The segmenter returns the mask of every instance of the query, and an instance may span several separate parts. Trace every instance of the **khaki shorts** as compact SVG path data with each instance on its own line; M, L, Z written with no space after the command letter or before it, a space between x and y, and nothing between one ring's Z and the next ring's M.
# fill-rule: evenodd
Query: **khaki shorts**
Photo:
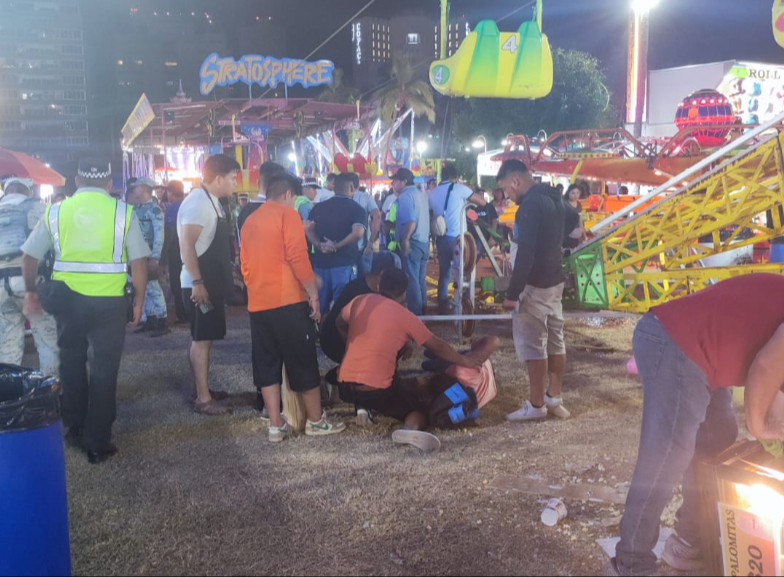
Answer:
M524 362L535 360L545 360L551 355L564 355L566 351L563 332L564 326L562 300L564 285L563 283L551 288L543 289L531 286L527 286L521 296L518 312L513 315L513 334L516 351L519 359Z

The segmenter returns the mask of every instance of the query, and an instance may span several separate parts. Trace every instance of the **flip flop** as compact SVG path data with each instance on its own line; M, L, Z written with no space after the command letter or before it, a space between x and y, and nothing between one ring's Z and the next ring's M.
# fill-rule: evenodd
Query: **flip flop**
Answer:
M230 409L225 406L221 405L213 399L205 403L194 402L194 409L197 413L208 416L216 416L225 415L231 413Z
M392 439L394 443L414 446L427 454L439 451L441 446L440 440L435 436L427 432L399 429L392 434Z

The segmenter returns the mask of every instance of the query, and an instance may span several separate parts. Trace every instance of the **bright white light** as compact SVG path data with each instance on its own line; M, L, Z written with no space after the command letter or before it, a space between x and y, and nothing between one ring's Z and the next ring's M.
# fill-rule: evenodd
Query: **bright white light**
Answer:
M737 484L735 486L738 494L739 504L742 508L751 512L758 516L773 519L781 519L784 515L784 497L771 488L763 485L748 486Z
M47 200L52 196L54 192L54 187L51 185L44 184L39 186L40 196L43 201Z
M470 152L470 148L468 147L466 147L465 150L465 152Z
M632 0L632 9L636 12L641 13L645 13L649 12L657 6L660 0Z
M288 157L289 161L294 162L298 159L297 158L296 156L293 152L288 155Z
M417 152L421 155L424 154L428 147L428 146L427 142L423 141L419 141L416 145Z
M485 146L482 140L476 140L473 144L472 146L477 149L482 148Z
M504 146L507 146L509 143L510 142L506 139L505 138L502 142L503 147Z

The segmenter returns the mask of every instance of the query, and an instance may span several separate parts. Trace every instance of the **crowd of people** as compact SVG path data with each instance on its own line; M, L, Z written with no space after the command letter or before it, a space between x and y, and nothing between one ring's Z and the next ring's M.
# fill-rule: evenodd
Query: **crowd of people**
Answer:
M413 173L403 168L392 177L392 193L387 199L371 198L354 174L331 175L322 189L315 180L300 180L272 161L261 166L260 189L255 198L241 197L235 212L227 201L237 190L237 161L219 154L205 161L202 184L185 196L180 184L170 182L165 199L154 200L155 184L143 178L131 184L124 203L111 195L111 166L97 159L80 161L74 197L45 205L34 199L32 181L14 177L4 179L0 210L0 362L22 363L25 320L30 323L43 371L60 377L66 441L83 449L91 463L99 464L118 452L110 438L116 411L117 379L128 322L154 338L168 333L166 300L158 276L167 267L178 321L190 323L189 357L195 384L194 410L207 416L225 415L224 392L210 389L210 355L213 343L226 337L226 303L235 294L233 262L237 243L251 326L250 355L259 408L269 421L269 442L282 443L293 431L281 410L284 385L301 398L306 415L305 435L327 436L344 432L346 424L326 417L321 384L330 383L344 402L355 405L358 423L382 414L403 423L392 439L431 452L441 447L438 439L426 430L434 425L433 400L456 382L470 392L472 414L496 395L491 356L499 346L499 338L479 338L468 351L458 351L432 333L419 317L426 309L426 272L433 240L439 263L438 305L445 314L455 242L463 229L466 203L474 204L479 218L492 225L515 201L514 268L503 307L513 312L512 335L518 358L527 365L531 396L520 409L506 416L511 422L570 417L562 396L565 361L562 254L584 238L577 187L561 190L536 180L523 162L508 159L500 168L492 201L459 183L455 169L445 167L442 182L429 181L424 191L415 185ZM775 296L784 293L782 276L756 274L736 278L651 310L637 325L633 345L644 389L643 423L638 463L631 484L616 557L607 566L607 575L649 574L653 569L660 517L677 480L684 479L684 503L678 515L677 533L667 541L663 559L677 570L696 570L704 553L698 528L702 505L693 460L717 454L734 442L738 432L727 387L745 386L747 429L759 439L784 440L784 304ZM410 358L417 346L426 349L422 375L405 379L398 371L399 360ZM338 366L321 376L318 348Z

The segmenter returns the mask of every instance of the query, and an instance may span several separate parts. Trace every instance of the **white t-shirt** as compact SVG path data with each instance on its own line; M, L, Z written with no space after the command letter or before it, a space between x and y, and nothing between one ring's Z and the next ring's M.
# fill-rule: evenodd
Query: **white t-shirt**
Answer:
M394 194L389 194L385 200L382 206L382 212L384 216L388 215L392 205L397 201L397 196Z
M218 221L218 210L222 219L226 216L218 198L197 187L189 193L182 203L177 216L177 229L179 237L182 238L182 230L184 225L197 225L203 227L195 245L197 256L202 256L209 248L215 239ZM184 265L181 274L181 288L193 288L192 277Z
M315 204L328 200L334 197L335 193L326 189L318 188L315 198L312 202Z

